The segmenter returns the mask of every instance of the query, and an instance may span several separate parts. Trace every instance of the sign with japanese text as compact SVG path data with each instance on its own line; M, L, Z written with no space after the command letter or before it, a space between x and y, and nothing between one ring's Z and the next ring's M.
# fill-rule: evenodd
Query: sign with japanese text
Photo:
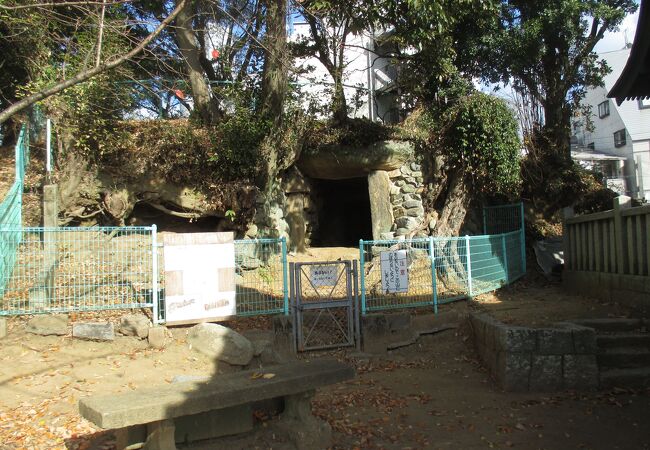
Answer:
M339 265L314 265L310 267L310 281L314 287L323 286L336 286L338 278L338 273Z
M380 262L382 285L382 292L387 293L404 293L408 291L408 275L407 250L398 250L396 251L386 251L380 253Z
M177 233L179 234L163 234L165 279L165 319L167 323L188 323L229 317L236 314L235 291L235 257L233 233Z

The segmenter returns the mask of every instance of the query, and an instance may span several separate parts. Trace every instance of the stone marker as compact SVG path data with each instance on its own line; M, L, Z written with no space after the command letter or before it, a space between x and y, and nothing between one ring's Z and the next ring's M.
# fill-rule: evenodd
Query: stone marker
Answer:
M254 355L254 348L250 341L238 333L231 329L217 324L207 323L202 323L193 327L190 331L187 339L192 348L208 356L232 365L238 365L245 366L250 362Z
M172 378L171 384L180 383L191 382L204 383L208 382L213 378L208 375L177 375Z
M54 315L40 315L33 318L26 323L26 331L35 334L47 336L48 335L57 335L62 336L68 334L68 316L63 314L56 314Z
M74 338L103 341L112 341L115 339L113 323L108 322L103 323L77 323L73 324L72 334Z
M129 315L122 316L120 320L120 325L119 332L126 336L136 336L142 339L144 339L148 337L150 325L150 320L143 314L127 314Z
M0 339L5 337L7 334L7 326L6 319L4 318L0 318Z
M156 326L148 329L148 342L150 347L158 349L161 349L165 347L167 339L167 331L166 327L160 326Z

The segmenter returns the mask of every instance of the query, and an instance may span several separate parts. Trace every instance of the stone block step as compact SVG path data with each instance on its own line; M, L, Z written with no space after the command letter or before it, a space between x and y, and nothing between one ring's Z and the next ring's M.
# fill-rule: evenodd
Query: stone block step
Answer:
M601 349L605 349L617 347L644 347L650 349L650 334L646 333L642 334L638 333L636 334L624 334L598 335L596 338L598 347Z
M646 367L642 368L614 369L600 372L600 382L601 388L624 387L645 387L650 386L650 368Z
M640 348L619 348L615 349L610 349L597 355L598 364L600 368L631 368L646 367L650 368L650 351Z
M639 330L643 325L643 321L640 319L616 318L603 318L601 319L586 319L572 320L573 323L587 327L593 328L598 332L621 332Z

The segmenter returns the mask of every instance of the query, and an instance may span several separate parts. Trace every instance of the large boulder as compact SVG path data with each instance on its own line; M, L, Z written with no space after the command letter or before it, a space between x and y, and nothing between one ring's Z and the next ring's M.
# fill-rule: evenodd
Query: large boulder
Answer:
M119 331L122 335L129 336L136 336L142 339L148 338L148 336L151 323L147 316L143 314L128 314L121 317Z
M29 320L26 325L26 331L35 334L47 336L48 335L58 335L60 336L68 334L68 316L63 314L56 314L52 315L43 315L37 316Z
M195 326L189 331L187 340L193 349L208 356L232 365L245 366L250 362L254 355L254 348L251 342L243 336L231 329L217 324L207 323L203 323Z
M307 177L333 180L360 177L365 176L376 170L389 171L398 169L413 157L414 147L410 142L389 140L387 141L379 141L364 147L342 146L331 145L303 150L297 164L302 173Z

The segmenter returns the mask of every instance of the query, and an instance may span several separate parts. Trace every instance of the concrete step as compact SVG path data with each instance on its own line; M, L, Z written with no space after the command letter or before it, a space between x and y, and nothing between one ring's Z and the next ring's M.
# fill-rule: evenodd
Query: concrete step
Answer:
M622 334L600 335L596 336L597 344L600 349L606 349L618 347L644 347L650 349L650 334L646 333L634 333L630 334Z
M584 319L572 320L573 323L587 327L593 328L598 332L622 332L638 330L643 327L643 321L640 319L614 318L604 318L602 319Z
M624 387L645 387L650 386L650 368L646 367L642 368L637 368L615 369L600 372L600 384L601 388Z
M615 369L649 367L650 369L650 351L643 348L620 348L608 349L605 351L598 354L597 357L599 368L611 368Z

